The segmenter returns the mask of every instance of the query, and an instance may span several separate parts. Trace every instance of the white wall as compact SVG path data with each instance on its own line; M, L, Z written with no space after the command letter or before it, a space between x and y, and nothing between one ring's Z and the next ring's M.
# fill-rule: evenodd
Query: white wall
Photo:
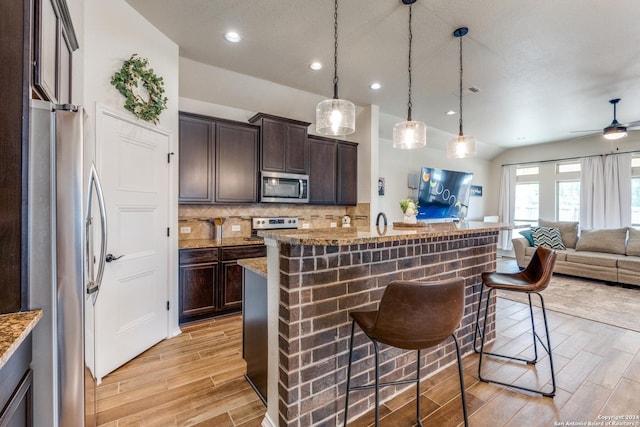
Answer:
M82 51L78 57L83 59L82 72L83 76L79 76L82 86L82 97L80 101L85 107L87 116L85 133L87 140L85 145L95 151L95 131L96 103L105 104L109 109L136 120L135 116L123 108L124 98L110 83L113 73L119 70L124 62L134 53L149 60L149 65L157 75L163 78L166 98L168 98L167 109L162 112L158 126L171 133L171 150L177 152L178 121L179 53L178 46L154 27L123 0L111 0L107 1L84 1L84 18L80 24L85 29L83 38L79 41ZM169 241L170 255L168 275L170 286L168 297L172 308L170 316L169 334L179 333L177 311L178 304L177 241L177 222L178 214L177 191L177 165L172 170L170 196L170 224L175 231Z
M407 174L419 174L422 167L429 167L473 173L473 185L479 185L483 187L483 197L470 197L469 210L467 220L481 220L484 215L492 215L498 209L488 204L489 196L495 190L489 185L490 167L490 161L479 158L459 159L448 159L445 152L439 149L429 148L433 145L440 145L450 139L453 135L428 127L427 138L427 147L414 150L402 150L394 149L390 139L380 139L379 152L379 177L385 178L385 196L377 196L380 211L385 213L389 222L402 221L403 215L398 202L402 199L410 197L416 199L418 195L417 190L412 190L408 188Z

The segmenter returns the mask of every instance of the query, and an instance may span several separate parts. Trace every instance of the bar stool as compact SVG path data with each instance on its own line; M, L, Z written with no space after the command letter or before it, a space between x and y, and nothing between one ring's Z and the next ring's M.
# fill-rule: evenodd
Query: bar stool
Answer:
M474 330L474 351L479 354L478 377L482 382L493 383L539 394L547 397L554 397L556 390L556 384L547 318L543 298L540 293L548 286L552 276L557 254L555 250L542 247L538 247L527 267L522 271L515 273L508 273L488 272L482 273L482 284L476 319L476 326ZM485 333L491 296L497 289L513 292L527 293L528 298L534 348L534 359L527 359L484 351L485 339ZM548 355L551 370L552 388L550 392L528 388L491 379L486 378L482 376L482 364L484 355L488 355L534 364L538 363L538 351L537 344L538 340ZM540 299L546 336L546 346L536 331L531 298L531 294L536 294ZM484 287L488 288L483 325L480 329L480 315ZM480 349L477 349L477 338L478 334L481 340Z
M463 316L465 291L463 278L454 278L435 282L395 281L386 286L377 311L357 312L350 313L352 322L346 390L344 424L347 425L349 401L349 393L354 390L375 388L375 425L379 426L379 388L383 386L416 383L416 409L417 425L422 426L420 419L420 351L439 344L451 336L455 342L465 426L468 426L468 421L462 367L459 345L454 333ZM379 349L378 342L405 350L417 350L416 378L392 382L380 383L379 370ZM355 324L360 327L367 337L372 341L375 353L375 383L358 386L350 386Z

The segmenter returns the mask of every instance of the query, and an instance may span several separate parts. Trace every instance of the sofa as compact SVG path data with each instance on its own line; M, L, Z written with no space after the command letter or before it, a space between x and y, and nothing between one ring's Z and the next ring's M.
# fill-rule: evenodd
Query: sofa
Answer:
M514 237L512 240L518 266L523 268L527 266L537 246L545 246L555 248L558 253L554 272L563 274L629 285L640 286L640 230L630 227L611 229L583 230L578 231L578 222L562 222L548 221L540 219L537 226L521 232L524 237Z

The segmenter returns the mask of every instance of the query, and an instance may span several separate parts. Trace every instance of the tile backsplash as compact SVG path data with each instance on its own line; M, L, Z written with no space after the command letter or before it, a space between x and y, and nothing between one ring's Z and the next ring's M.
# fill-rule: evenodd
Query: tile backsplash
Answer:
M212 218L226 218L222 228L222 236L227 237L248 237L251 233L251 217L268 217L287 216L299 218L299 228L303 228L304 224L308 224L308 228L330 228L334 222L337 227L342 227L342 220L345 215L351 216L351 227L368 227L370 223L369 213L370 203L360 203L356 206L328 206L285 204L218 205L179 205L179 239L213 239L213 231Z

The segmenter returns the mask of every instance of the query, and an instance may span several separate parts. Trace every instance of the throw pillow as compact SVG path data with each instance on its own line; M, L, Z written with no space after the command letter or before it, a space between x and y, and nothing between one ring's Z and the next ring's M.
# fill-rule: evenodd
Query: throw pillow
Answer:
M547 247L553 249L559 249L563 250L567 248L566 247L563 242L561 237L560 230L556 228L542 227L533 227L531 228L534 241L536 247L540 246Z
M533 237L532 230L530 229L526 230L523 230L519 232L519 234L526 238L529 242L531 246L535 246L534 238Z
M625 228L611 229L585 230L581 230L581 234L576 246L576 251L588 251L609 253L618 254L625 254L626 249L625 245L627 230L626 226Z
M626 254L629 255L640 256L640 230L630 227L628 230L629 234L626 249Z
M567 248L575 248L578 240L578 222L558 221L549 221L542 219L538 219L538 225L542 227L556 228L560 230L561 237L564 244Z

